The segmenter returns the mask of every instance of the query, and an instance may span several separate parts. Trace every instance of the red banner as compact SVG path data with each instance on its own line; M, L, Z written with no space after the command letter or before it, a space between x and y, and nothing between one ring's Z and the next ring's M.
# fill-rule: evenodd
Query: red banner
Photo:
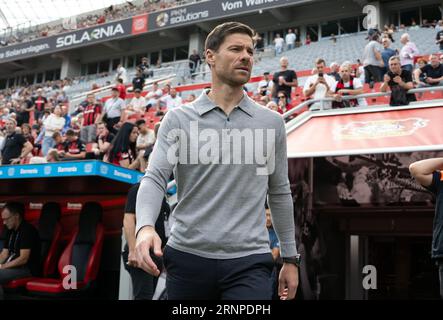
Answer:
M387 111L313 117L288 135L288 158L295 158L382 153L443 150L443 107L424 108L397 110L393 109Z

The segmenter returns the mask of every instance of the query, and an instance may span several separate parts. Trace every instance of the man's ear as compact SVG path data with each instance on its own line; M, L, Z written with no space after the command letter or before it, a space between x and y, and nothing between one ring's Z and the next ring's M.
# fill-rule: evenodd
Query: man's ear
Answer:
M209 49L207 49L205 53L206 59L206 61L211 68L214 66L215 62L215 52L213 50Z

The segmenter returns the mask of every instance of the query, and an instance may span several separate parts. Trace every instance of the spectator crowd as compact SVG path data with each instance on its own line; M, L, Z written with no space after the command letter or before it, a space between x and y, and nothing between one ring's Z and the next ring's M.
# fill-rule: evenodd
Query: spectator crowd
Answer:
M195 95L191 94L185 99L168 83L159 83L152 79L146 84L148 79L154 77L147 58L142 58L136 69L136 74L131 82L123 65L118 66L110 97L98 100L92 90L83 101L72 107L66 92L73 83L70 79L47 82L41 85L25 85L0 91L0 148L2 165L97 159L128 168L144 171L156 139L156 131L165 113L195 99ZM296 71L290 68L290 60L283 55L280 59L280 68L272 73L265 72L256 89L248 93L256 102L284 115L301 102L300 97L304 100L315 99L309 106L311 111L366 106L368 98L354 97L369 91L391 91L390 106L406 105L416 100L416 95L406 92L413 88L435 87L443 84L443 56L437 53L422 57L419 50L407 33L402 33L398 39L403 46L398 51L390 48L398 30L391 32L387 26L383 33L376 30L369 30L366 45L362 53L362 60L355 63L349 61L328 63L322 58L316 59L312 70L301 86ZM202 62L199 55L195 50L190 57L190 68ZM297 36L289 36L290 44L296 46ZM437 30L436 43L441 46L439 41L442 30ZM317 100L329 98L321 103ZM285 120L293 118L295 114Z
M188 3L200 1L198 0L145 0L142 5L136 5L128 1L124 4L120 5L112 5L106 8L101 13L87 14L81 15L75 19L75 23L64 23L62 22L54 25L50 23L33 27L26 31L7 32L5 36L0 37L0 45L5 46L26 42L40 38L58 34L72 30L86 28L105 23L126 18L143 13L149 13L174 7Z

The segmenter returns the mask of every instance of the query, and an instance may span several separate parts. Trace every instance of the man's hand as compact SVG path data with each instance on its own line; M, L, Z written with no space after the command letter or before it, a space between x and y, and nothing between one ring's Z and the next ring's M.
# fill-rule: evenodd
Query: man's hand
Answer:
M435 79L428 77L427 76L426 81L429 85L430 84L436 83Z
M161 240L153 226L144 226L138 233L136 240L136 245L135 249L136 253L137 266L147 272L155 276L159 276L160 272L156 265L153 261L150 256L150 250L153 249L154 253L158 258L162 256L161 244Z
M341 95L339 94L335 94L332 96L334 100L338 102L342 102L342 100L343 100Z
M404 84L402 78L400 76L396 76L393 80L394 82L401 86Z
M14 158L16 159L11 159L10 162L12 165L19 164L21 159L19 158Z
M279 276L279 282L278 293L281 300L290 300L295 298L296 293L299 281L298 271L298 267L296 265L288 263L284 263Z
M128 254L128 263L126 263L130 266L135 267L139 266L137 265L136 252L131 250L130 250Z

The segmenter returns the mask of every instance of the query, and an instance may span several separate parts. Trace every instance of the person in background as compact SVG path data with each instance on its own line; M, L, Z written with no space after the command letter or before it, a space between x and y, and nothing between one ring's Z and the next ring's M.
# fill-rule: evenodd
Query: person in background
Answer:
M136 150L136 142L138 135L138 129L133 123L125 122L120 129L111 144L111 146L108 152L104 157L104 161L123 167L133 169L131 165L135 160L137 155Z
M43 124L44 128L44 136L42 146L42 150L43 156L46 156L48 152L53 146L53 140L52 135L53 137L54 132L62 132L66 122L62 115L61 106L56 106L53 111L45 120Z
M274 263L274 267L271 276L273 295L272 300L278 300L278 281L277 276L279 273L282 266L282 262L280 258L280 244L277 236L273 228L272 223L271 212L266 201L265 203L266 225L269 235L269 242L270 248Z
M1 214L2 222L7 229L3 248L0 254L0 300L4 300L3 285L13 280L35 276L40 276L40 239L36 228L31 224L24 220L25 208L22 203L10 202L3 207Z
M384 77L384 81L380 89L381 92L387 92L389 87L390 91L391 89L390 106L398 106L407 105L411 102L416 100L415 94L408 94L407 91L414 88L413 87L412 75L410 71L401 68L400 59L396 56L390 58L389 63L389 69L388 73Z
M152 300L158 278L145 271L138 267L138 266L135 254L135 248L136 240L135 236L136 222L136 205L137 193L141 183L137 183L130 188L128 194L125 208L123 224L124 234L126 240L126 244L122 253L122 257L125 268L129 273L131 277L134 300ZM155 225L155 229L161 240L162 244L162 248L166 245L167 237L169 233L168 223L170 212L170 208L166 198L164 198L160 212ZM150 255L157 263L158 268L161 269L161 259L159 259L154 255Z
M413 71L414 61L414 57L418 55L419 51L415 44L416 43L411 42L409 34L405 33L401 36L400 41L403 45L403 47L401 48L399 56L400 56L401 68L408 71L412 73Z
M431 251L431 258L436 262L439 272L440 298L443 299L443 158L435 158L418 161L413 163L408 167L410 172L417 182L429 190L436 196L435 209L435 213L433 225L433 233Z
M397 55L397 51L390 48L391 42L392 41L388 38L383 38L382 40L383 50L381 51L381 55L383 60L384 66L382 69L382 75L386 74L389 70L389 59L393 56Z

